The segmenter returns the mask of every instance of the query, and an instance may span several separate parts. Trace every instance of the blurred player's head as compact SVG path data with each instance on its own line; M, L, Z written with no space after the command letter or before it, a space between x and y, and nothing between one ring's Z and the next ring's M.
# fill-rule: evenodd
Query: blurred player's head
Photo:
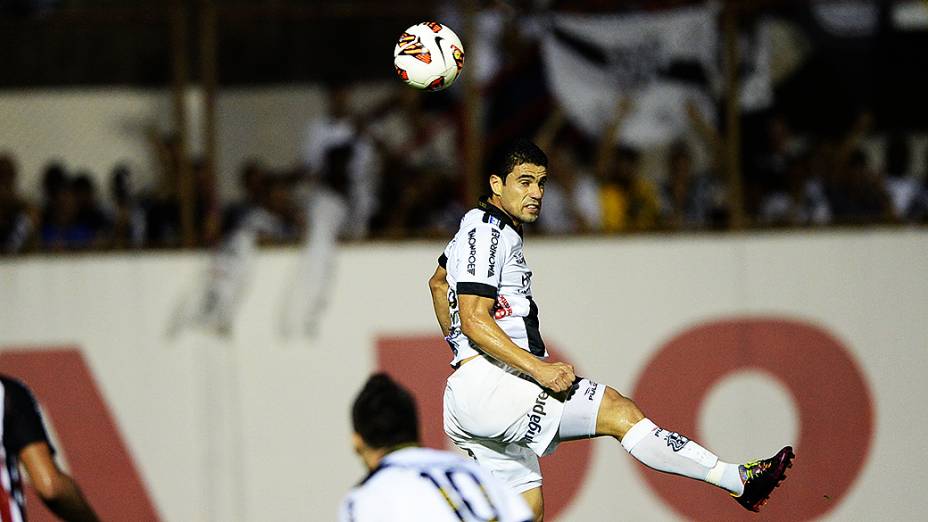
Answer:
M410 393L384 373L377 373L370 377L356 398L352 408L353 442L355 450L370 469L375 468L382 456L398 447L418 444L419 439L418 420L415 402Z
M490 200L518 223L531 223L537 220L540 214L547 174L548 159L544 152L533 143L527 140L518 140L507 147L491 162L489 174Z

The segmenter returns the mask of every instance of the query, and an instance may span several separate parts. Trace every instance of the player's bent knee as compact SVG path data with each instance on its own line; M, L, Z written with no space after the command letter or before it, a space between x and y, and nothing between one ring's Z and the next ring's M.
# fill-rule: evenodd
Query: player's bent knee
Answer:
M613 436L620 440L631 427L645 417L634 401L622 395L610 386L606 388L597 419L597 434Z

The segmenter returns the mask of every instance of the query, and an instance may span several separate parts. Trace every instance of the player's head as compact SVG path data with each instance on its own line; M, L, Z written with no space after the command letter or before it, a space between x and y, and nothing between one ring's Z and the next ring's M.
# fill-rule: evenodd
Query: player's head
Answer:
M410 393L384 373L377 373L370 377L356 398L352 408L353 440L355 449L369 467L374 467L384 454L399 446L417 444L419 440L418 419L415 402Z
M490 163L489 178L490 197L492 202L498 206L518 223L531 223L537 220L541 210L541 203L547 178L548 159L544 152L532 142L523 139L512 143L500 152Z

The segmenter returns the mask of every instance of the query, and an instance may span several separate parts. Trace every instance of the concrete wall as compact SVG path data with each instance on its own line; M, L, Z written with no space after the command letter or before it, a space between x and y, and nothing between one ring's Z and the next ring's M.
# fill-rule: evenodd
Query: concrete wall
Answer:
M87 170L98 182L101 188L107 185L111 169L119 162L127 162L134 170L139 188L153 184L157 173L156 159L146 137L146 129L172 130L174 114L170 89L133 89L129 88L73 89L0 91L0 153L12 153L20 166L20 190L30 198L39 199L41 171L52 160L62 161L71 170ZM216 98L219 188L222 196L228 199L238 195L238 170L245 159L258 158L271 168L289 168L299 162L307 121L325 112L325 93L321 88L309 86L271 86L273 87L222 89ZM191 88L187 94L189 143L193 155L202 150L203 107L201 89ZM389 87L398 87L392 82L388 84L365 84L353 90L352 104L361 109L377 101Z
M109 520L125 519L127 506L153 505L147 514L171 521L332 520L341 495L364 474L350 449L348 407L369 372L383 367L414 388L421 400L426 441L442 445L438 400L449 354L437 333L426 284L443 244L425 242L342 247L321 329L314 338L284 338L279 328L280 303L298 265L295 250L263 251L234 328L229 336L193 331L170 334L171 315L208 268L208 256L200 254L31 257L0 262L0 370L35 380L64 459ZM758 520L901 520L921 518L920 485L928 460L923 441L928 422L919 403L928 387L928 233L896 230L795 234L654 237L622 240L528 240L526 256L531 267L543 334L558 356L575 363L579 372L634 396L656 422L685 433L733 462L768 455L790 442L799 456L794 471ZM546 495L552 520L735 520L745 514L721 491L644 471L613 440L566 444L548 463ZM130 469L78 460L94 451ZM115 486L115 475L138 475L137 486ZM87 420L97 413L102 422L70 422L68 415Z

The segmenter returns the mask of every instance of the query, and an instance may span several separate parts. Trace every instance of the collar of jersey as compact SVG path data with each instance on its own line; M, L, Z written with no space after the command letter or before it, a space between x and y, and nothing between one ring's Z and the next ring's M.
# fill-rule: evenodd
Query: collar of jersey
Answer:
M372 470L368 474L359 484L359 486L364 484L370 480L375 474L387 468L396 466L388 460L392 454L398 451L410 448L416 448L420 446L414 442L409 443L404 443L396 446L389 449L381 459L377 466Z
M489 196L482 196L478 202L478 208L497 218L503 223L511 227L522 237L523 233L522 227L516 225L512 218L501 209L489 202Z

